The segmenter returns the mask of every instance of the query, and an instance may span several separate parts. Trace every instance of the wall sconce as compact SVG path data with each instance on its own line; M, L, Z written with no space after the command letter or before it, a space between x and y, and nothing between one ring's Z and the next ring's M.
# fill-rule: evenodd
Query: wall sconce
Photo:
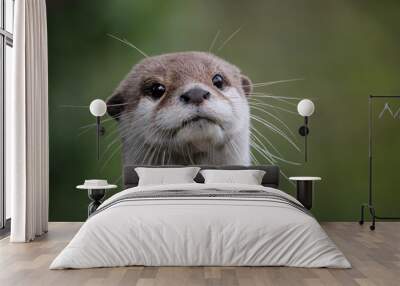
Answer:
M105 102L103 100L99 99L94 99L90 104L89 109L91 114L96 117L96 121L97 145L97 160L99 160L100 146L100 136L104 131L105 130L101 129L100 122L100 118L105 114L107 110L107 106Z
M299 128L299 134L305 138L305 162L307 162L307 137L309 133L308 122L308 117L312 115L313 114L315 110L315 106L313 102L308 99L304 99L299 102L297 106L297 110L300 115L304 117L304 125Z

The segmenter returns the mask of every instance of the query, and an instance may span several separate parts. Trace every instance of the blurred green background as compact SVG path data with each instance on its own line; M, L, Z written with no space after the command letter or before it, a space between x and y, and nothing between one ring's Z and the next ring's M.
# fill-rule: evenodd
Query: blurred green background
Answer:
M316 175L324 178L317 184L313 212L318 219L326 221L359 220L359 205L367 200L368 175L368 95L394 95L399 91L400 59L400 1L316 0L211 1L119 0L110 1L102 0L47 0L49 52L50 148L50 221L81 221L86 219L87 195L85 191L75 190L75 186L83 182L85 178L104 178L121 185L121 166L118 138L113 120L105 121L106 133L101 142L103 152L99 162L96 158L95 127L84 128L95 122L87 107L92 99L99 98L106 99L132 66L141 59L141 54L109 37L107 33L126 38L150 55L176 51L207 50L218 30L220 35L216 48L240 26L240 31L221 51L213 50L220 56L235 64L256 83L294 78L305 80L255 89L259 92L282 96L313 99L316 105L316 112L310 120L309 162L300 166L280 164L286 175ZM375 128L375 197L378 215L400 215L399 164L400 120L387 116L377 119L385 101L377 101L374 106ZM259 128L261 132L277 145L285 159L302 162L303 154L296 151L286 142L265 128ZM302 123L302 118L298 115L271 109L294 131L297 144L303 148L303 141L296 130ZM268 98L258 98L266 103L296 111L296 101L290 100L291 104ZM281 189L294 195L296 188L283 178ZM393 110L400 108L400 101L391 100ZM260 162L266 162L258 155Z

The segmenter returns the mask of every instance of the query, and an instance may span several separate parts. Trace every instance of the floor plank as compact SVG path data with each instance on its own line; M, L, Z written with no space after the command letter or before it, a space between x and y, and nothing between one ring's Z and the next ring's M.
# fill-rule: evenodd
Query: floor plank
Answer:
M360 226L354 222L322 223L323 228L344 253L353 265L353 269L315 269L280 267L128 267L76 270L62 270L52 271L48 270L49 265L58 253L63 249L80 227L82 223L50 223L50 229L49 233L31 243L25 244L10 244L8 238L0 240L0 285L5 286L30 285L28 286L63 285L69 286L76 285L125 285L148 286L178 286L182 285L205 286L211 286L222 285L233 286L300 285L308 286L329 285L347 285L352 286L383 285L387 286L398 285L400 269L400 222L381 222L377 224L377 229L373 232L369 230L368 225Z

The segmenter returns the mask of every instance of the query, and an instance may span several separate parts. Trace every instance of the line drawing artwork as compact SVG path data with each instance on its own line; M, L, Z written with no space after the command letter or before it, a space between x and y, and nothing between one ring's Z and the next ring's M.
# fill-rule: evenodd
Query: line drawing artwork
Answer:
M398 108L396 112L393 112L392 108L391 108L389 103L387 102L386 102L383 109L382 110L379 115L378 118L381 119L385 113L389 112L389 113L393 119L399 118L400 120L400 107Z

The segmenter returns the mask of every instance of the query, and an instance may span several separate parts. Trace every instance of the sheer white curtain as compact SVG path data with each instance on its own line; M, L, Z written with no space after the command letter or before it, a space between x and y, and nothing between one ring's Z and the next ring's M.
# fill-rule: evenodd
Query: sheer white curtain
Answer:
M15 58L14 77L14 91L6 101L6 187L11 188L11 233L10 242L28 242L47 231L48 225L48 177L49 172L48 165L48 81L47 58L47 29L45 0L16 0L15 5L15 11L14 54Z

